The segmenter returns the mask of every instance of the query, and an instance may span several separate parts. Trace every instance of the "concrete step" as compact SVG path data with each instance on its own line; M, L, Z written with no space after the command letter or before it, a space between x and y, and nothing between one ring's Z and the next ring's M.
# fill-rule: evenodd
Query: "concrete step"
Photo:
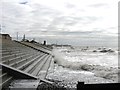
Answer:
M40 71L42 67L45 63L47 60L49 56L48 54L45 58L43 58L42 62L37 66L37 70L36 68L32 73L32 75L37 76L38 76L38 74Z
M33 43L26 42L22 42L22 43L27 44L34 47L44 50L49 51L53 51L51 49L41 44Z
M2 73L0 76L0 80L4 81L4 77L8 76L7 75L7 73Z
M54 58L52 57L51 59L50 66L47 73L53 73L54 69Z
M47 54L50 54L52 52L50 51L49 51L43 48L34 46L34 44L25 42L17 42L27 46L32 48L38 50Z
M1 51L0 49L0 53L3 53L10 52L10 49L9 51L6 49L2 49Z
M12 80L13 77L9 75L6 73L2 73L1 77L0 75L0 80L2 80L2 82L0 82L0 87L4 87L9 85Z
M22 59L29 57L29 56L35 54L33 53L27 53L25 54L24 54L21 56L16 57L11 59L5 60L7 61L2 61L2 63L10 65L11 64L21 60Z
M16 51L12 52L8 52L2 53L1 54L3 57L9 55L15 54L16 53L20 53L20 51Z
M40 80L30 80L26 79L22 79L20 80L15 80L10 84L9 89L10 90L37 90L37 88L39 84Z
M18 61L27 57L31 55L32 54L23 54L23 55L16 57L14 57L14 58L3 61L2 62L2 63L7 64L8 64L8 65Z
M0 50L0 54L2 52L14 51L18 49L14 48L12 49L7 47L3 48L3 45Z
M0 69L0 77L2 74L2 69ZM0 80L1 80L1 79L0 78Z
M17 61L14 63L10 64L11 67L15 67L16 68L22 65L26 62L27 62L32 59L36 57L38 54L32 54L34 55L31 54L29 55L27 55L29 56L25 58Z
M52 58L52 56L49 56L45 63L43 65L41 69L38 74L38 76L40 79L44 79L46 77L48 70L49 69Z
M19 53L15 54L17 53L10 55L9 55L2 57L2 61L14 58L21 56L29 52L21 52Z
M2 66L2 69L3 71L8 73L10 75L15 77L13 78L22 79L35 79L35 80L39 78L37 77L32 75L24 72L15 68L9 66L4 64L0 63L0 66Z
M32 63L29 67L24 70L24 71L28 73L32 73L36 68L37 70L37 68L41 62L47 55L45 54L43 54L36 62Z
M18 69L22 70L26 68L33 63L37 61L35 60L37 60L43 55L41 54L39 55L25 63L19 67L16 69Z

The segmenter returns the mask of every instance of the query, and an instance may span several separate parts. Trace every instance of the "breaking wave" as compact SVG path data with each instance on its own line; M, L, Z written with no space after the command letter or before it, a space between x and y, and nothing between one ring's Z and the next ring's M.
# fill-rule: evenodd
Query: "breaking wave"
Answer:
M77 70L81 71L79 70L83 71L81 70L93 72L95 76L100 77L107 79L118 80L118 77L117 79L118 75L118 69L117 69L113 67L108 67L99 65L87 64L85 63L87 62L83 62L77 61L73 62L69 60L67 60L65 59L66 55L65 54L60 52L57 50L53 50L53 53L52 53L54 57L54 63L55 63L63 67L64 68L68 68L73 70Z

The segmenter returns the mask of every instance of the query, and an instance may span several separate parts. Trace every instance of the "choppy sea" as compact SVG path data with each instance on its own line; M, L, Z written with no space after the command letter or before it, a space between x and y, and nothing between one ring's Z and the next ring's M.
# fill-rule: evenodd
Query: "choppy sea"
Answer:
M53 79L58 80L65 84L66 86L71 87L76 87L77 82L80 81L88 84L95 83L117 83L118 81L118 55L119 51L117 48L101 47L54 47L53 51L52 53L55 58L54 61L55 64L53 72L51 73L47 76L49 79Z

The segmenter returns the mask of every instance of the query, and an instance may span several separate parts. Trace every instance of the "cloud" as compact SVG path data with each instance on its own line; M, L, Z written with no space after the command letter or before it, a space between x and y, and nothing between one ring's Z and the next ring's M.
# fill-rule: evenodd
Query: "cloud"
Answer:
M2 9L3 16L0 19L0 23L4 26L2 31L4 32L2 33L8 33L12 35L13 36L15 36L17 31L18 33L22 35L27 33L29 37L46 37L54 39L57 38L65 38L70 39L74 38L78 39L84 37L89 37L93 38L94 37L98 38L112 36L110 37L116 36L117 32L117 9L116 11L117 6L115 5L118 3L113 3L113 0L109 0L109 2L105 1L105 2L98 0L94 0L90 1L86 0L62 0L58 1L54 0L21 0L2 0L2 7L0 4L0 9ZM87 3L85 2L88 1Z
M24 5L25 4L29 3L28 2L27 0L20 0L20 2L19 3Z
M75 5L70 3L66 3L65 6L66 7L72 9L70 8L75 8L76 6Z
M102 8L100 7L106 8L107 7L108 9L109 5L106 3L97 3L95 4L89 5L89 7L98 8Z

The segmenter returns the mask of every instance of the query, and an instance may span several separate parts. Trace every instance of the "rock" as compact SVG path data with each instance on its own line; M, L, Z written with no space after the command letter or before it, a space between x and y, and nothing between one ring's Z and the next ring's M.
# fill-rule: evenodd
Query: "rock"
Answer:
M97 52L97 50L93 50L93 52Z
M109 52L116 52L110 48L109 49L105 48L102 48L98 50L101 50L99 51L104 53Z
M86 65L81 66L81 69L84 70L89 71L94 69L95 68L90 65L84 64Z
M115 52L113 50L109 49L108 52Z
M104 49L104 50L99 51L105 53L107 52L108 52L108 51Z
M101 48L98 48L98 50L101 50Z

